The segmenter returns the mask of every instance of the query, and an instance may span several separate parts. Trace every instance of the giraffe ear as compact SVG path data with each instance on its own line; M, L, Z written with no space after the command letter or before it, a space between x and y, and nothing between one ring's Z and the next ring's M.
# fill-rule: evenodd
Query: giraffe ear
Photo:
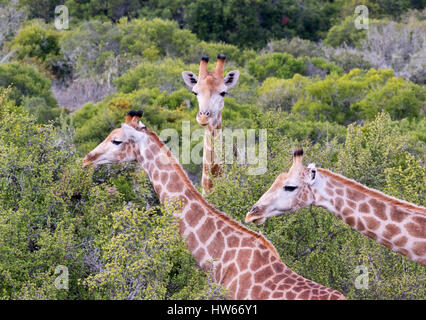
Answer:
M306 182L311 185L313 185L315 183L317 176L317 171L316 167L314 163L310 163L312 164L309 164L307 168L308 168L308 173L305 179L307 180Z
M239 74L240 74L238 70L235 70L228 72L224 79L224 83L227 88L229 89L234 87L237 83L239 78Z
M143 134L134 128L130 126L123 122L122 127L124 137L128 140L132 140L136 142L138 142L143 138Z
M182 76L184 81L186 85L192 88L198 81L198 77L193 73L188 71L184 71L183 73L182 71Z

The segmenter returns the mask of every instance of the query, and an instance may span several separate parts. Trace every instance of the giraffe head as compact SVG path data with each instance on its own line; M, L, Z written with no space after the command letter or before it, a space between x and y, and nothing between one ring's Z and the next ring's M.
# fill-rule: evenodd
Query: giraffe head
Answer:
M224 106L224 98L228 91L236 85L239 77L239 70L230 71L224 78L224 67L226 56L222 54L218 54L217 59L218 57L216 68L212 71L208 71L208 65L209 57L203 56L201 59L198 76L191 72L187 71L182 72L182 76L186 84L191 88L193 93L197 96L199 107L199 111L196 117L198 123L203 126L210 125L214 127L221 122L221 112Z
M91 164L95 165L117 163L136 161L140 156L140 151L139 144L146 136L143 131L147 129L139 120L142 115L142 111L132 111L127 114L125 123L123 123L121 128L114 129L107 137L107 138L84 157L83 162L83 167Z
M269 217L281 215L287 212L291 212L310 205L314 203L314 195L311 187L316 183L316 169L314 164L311 164L306 167L302 165L303 149L297 149L293 155L293 162L292 166L288 172L284 172L280 174L267 192L261 197L247 214L245 219L246 223L262 224Z

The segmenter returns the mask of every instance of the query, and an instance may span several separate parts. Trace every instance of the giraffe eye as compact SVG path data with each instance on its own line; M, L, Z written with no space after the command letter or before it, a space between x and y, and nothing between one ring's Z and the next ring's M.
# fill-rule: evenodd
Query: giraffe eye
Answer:
M286 191L292 192L293 191L299 187L296 186L285 186L284 189Z
M223 97L226 95L226 92L224 91L219 94Z
M120 145L122 142L123 141L113 140L112 139L112 143L116 145Z

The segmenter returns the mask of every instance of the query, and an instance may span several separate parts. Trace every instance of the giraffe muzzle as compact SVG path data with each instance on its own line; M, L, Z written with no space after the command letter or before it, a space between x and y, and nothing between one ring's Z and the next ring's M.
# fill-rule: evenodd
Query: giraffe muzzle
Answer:
M245 220L246 223L254 223L255 225L259 225L263 223L266 219L267 218L263 217L262 212L260 212L260 210L258 206L253 206L251 210L247 213Z
M82 167L83 168L87 167L87 166L92 162L88 160L86 156L83 160Z
M209 118L204 114L197 116L197 120L200 125L205 126L208 124L209 120Z

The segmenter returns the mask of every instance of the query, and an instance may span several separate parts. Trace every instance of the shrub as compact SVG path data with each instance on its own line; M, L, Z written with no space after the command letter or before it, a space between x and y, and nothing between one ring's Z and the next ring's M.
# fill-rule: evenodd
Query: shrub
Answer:
M26 65L21 65L15 62L12 63L0 64L0 88L6 88L11 85L11 91L9 97L14 100L16 104L24 106L37 117L38 122L45 122L56 118L60 112L57 103L50 90L51 83L50 80L37 71L34 67Z
M211 299L226 298L225 291L213 283L209 283L205 276L191 267L195 265L195 261L188 251L184 242L176 226L177 220L170 211L150 209L145 211L130 209L126 209L111 214L113 219L110 238L100 247L103 253L100 259L103 263L99 272L88 277L85 281L91 290L96 294L97 298L126 300L143 299Z
M250 73L254 75L258 81L262 82L268 77L277 77L286 79L292 77L296 73L302 74L304 71L306 66L304 61L300 58L295 58L289 54L283 53L270 53L261 55L252 60L248 61L248 69Z
M384 188L386 179L385 172L385 168L392 168L397 166L404 154L403 149L406 141L405 137L401 135L397 127L393 126L392 120L388 114L384 113L379 113L374 120L362 127L352 124L348 128L345 145L345 149L339 154L339 158L337 164L337 170L345 176L353 179L365 185L378 189Z
M385 169L386 183L384 190L387 193L395 197L424 206L426 204L424 195L426 191L426 169L419 159L408 153L403 153L403 158L398 166Z
M281 52L290 54L296 58L301 57L322 57L323 53L320 45L312 41L296 37L289 39L283 39L270 41L263 50L267 52Z
M407 179L415 179L402 189L408 199L415 200L412 195L424 189L424 169L416 173L421 160L410 161L411 156L401 151L403 144L400 134L388 115L380 114L375 121L359 127L349 126L345 146L335 139L325 140L325 124L316 122L309 124L290 115L284 117L278 112L270 112L266 118L261 116L257 119L262 128L268 128L268 171L261 175L250 175L247 167L235 163L226 167L224 175L214 180L214 189L208 195L208 201L241 222L251 207L269 187L280 173L289 169L291 165L292 153L296 147L304 146L304 164L314 162L318 166L342 173L361 182L373 187L380 185L381 190L390 183L395 193L405 180L397 181L401 176L407 174ZM311 207L277 217L270 218L262 226L251 226L257 231L261 231L276 247L282 259L291 269L305 277L342 292L350 299L422 299L426 294L422 281L425 275L424 267L378 244L354 230L332 214L321 208ZM355 279L361 274L356 272L356 268L361 265L365 266L369 273L369 290L361 290L354 288ZM307 131L300 130L295 136L297 129L312 126L313 133L319 127L323 137L314 145L310 144L311 137Z
M60 46L61 34L54 30L48 29L48 27L39 23L32 23L21 28L15 37L10 43L11 49L16 51L15 56L20 60L24 60L28 58L36 59L40 63L50 72L59 79L63 80L71 76L72 68L69 62L63 56Z
M324 40L324 43L333 47L338 47L344 44L349 46L356 47L360 45L362 39L364 39L367 35L366 29L356 29L355 24L355 16L347 16L342 22L331 27L327 34L327 36Z
M21 107L14 105L3 91L0 96L0 299L116 299L125 297L129 299L148 298L199 299L226 298L225 292L203 272L196 268L195 262L179 234L176 220L170 212L157 207L159 201L152 196L153 189L143 171L135 171L133 165L83 169L72 142L62 129L37 124ZM55 271L56 266L67 267L69 275L68 291L54 288L58 275Z
M324 57L327 61L334 62L338 66L342 68L345 72L349 72L350 70L355 69L368 70L372 66L367 57L364 57L364 55L356 49L345 46L336 48L325 46L321 46L324 53Z
M292 79L280 79L272 77L266 79L262 84L257 91L258 97L258 107L264 110L280 110L290 112L302 94L304 88L310 81L309 79L296 74Z
M16 50L17 56L20 60L26 57L36 57L42 61L46 61L49 57L56 56L60 54L59 40L60 36L58 32L44 28L41 24L33 23L21 28L16 36L11 42L11 48Z
M361 112L360 118L372 119L377 113L383 110L391 115L392 119L401 119L406 117L411 118L418 118L426 100L426 90L422 87L400 78L390 78L383 87L378 90L368 92L365 98L352 106L352 109Z
M368 37L362 42L361 51L365 59L375 68L392 68L395 72L396 76L408 78L416 83L425 84L425 63L426 57L424 47L426 40L426 21L419 21L414 17L410 17L407 22L399 23L391 21L379 21L372 23L369 27Z
M188 30L181 30L176 22L167 20L162 20L157 18L152 20L142 19L137 19L127 22L127 19L122 19L118 25L121 34L120 41L120 48L134 55L136 54L141 55L149 49L155 49L159 57L172 56L188 56L197 40L196 36Z
M9 40L14 37L20 26L27 17L27 12L26 8L19 8L18 0L14 0L9 2L0 2L0 15L2 18L0 21L0 51L5 43L5 42Z
M0 268L1 272L0 291L2 298L49 299L65 299L88 298L87 290L78 284L78 279L87 272L87 267L81 261L82 254L81 245L82 239L90 235L95 236L102 227L100 222L105 220L107 210L121 204L120 196L111 196L102 188L92 185L90 175L82 169L71 146L60 140L51 126L38 125L20 108L7 101L3 96L0 102L0 199L1 203L0 216ZM67 266L69 273L69 290L56 290L54 286L55 268L59 265Z
M422 87L405 81L401 79L394 78L392 70L379 70L371 69L368 71L362 71L358 69L354 69L348 73L340 77L335 74L327 76L322 80L317 79L308 83L303 89L299 97L292 110L294 112L298 112L307 116L311 119L327 120L337 122L343 124L347 124L358 119L373 119L377 113L384 110L390 113L393 119L400 119L404 117L418 117L425 101L424 90Z
M114 82L120 92L128 93L134 90L145 88L150 89L157 88L161 91L174 92L172 91L185 87L182 78L182 71L188 69L181 61L168 58L154 63L148 62L144 62L115 80ZM190 70L196 70L196 65L190 67Z

